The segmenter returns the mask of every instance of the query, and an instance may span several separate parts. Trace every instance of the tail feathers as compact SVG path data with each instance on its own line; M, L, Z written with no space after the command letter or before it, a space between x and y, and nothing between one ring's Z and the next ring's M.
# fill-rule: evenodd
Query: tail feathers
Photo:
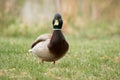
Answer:
M32 49L31 49L27 52L32 53Z

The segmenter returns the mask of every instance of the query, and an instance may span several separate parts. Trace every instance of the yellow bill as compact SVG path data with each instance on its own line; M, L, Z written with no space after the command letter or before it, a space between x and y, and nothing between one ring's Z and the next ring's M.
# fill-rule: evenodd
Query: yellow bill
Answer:
M59 21L57 20L56 19L54 25L59 25Z

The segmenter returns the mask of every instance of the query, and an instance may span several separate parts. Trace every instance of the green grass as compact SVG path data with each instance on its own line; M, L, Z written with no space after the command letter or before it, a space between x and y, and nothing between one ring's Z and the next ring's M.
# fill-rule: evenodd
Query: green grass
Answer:
M0 79L3 80L116 80L120 79L120 38L118 37L114 37L103 39L104 38L99 39L95 39L91 40L86 38L82 39L68 35L67 38L69 41L70 45L70 49L67 54L63 58L56 62L55 66L51 63L46 62L43 64L39 64L38 62L39 60L32 55L30 54L28 54L28 49L30 48L30 44L33 40L33 38L17 37L19 38L11 37L1 37L0 40Z
M43 33L46 32L51 32L47 30L49 29L42 29L40 32L39 29L34 29L32 30L25 27L25 29L20 27L17 28L11 27L7 29L3 29L5 30L3 34L0 34L0 80L119 80L120 78L120 31L119 26L120 26L117 22L111 25L111 26L103 24L99 24L91 25L88 27L81 28L73 27L76 28L77 34L67 34L66 37L70 45L70 48L67 54L61 59L57 61L55 65L51 63L47 62L43 63L45 64L39 63L39 59L28 53L28 51L33 41L38 35Z

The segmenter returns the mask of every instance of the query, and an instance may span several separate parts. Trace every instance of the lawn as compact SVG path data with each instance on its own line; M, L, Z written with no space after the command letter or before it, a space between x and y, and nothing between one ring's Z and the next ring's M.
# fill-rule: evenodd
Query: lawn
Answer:
M66 37L70 45L70 48L67 54L61 59L57 61L55 65L51 63L47 62L43 63L45 64L39 63L39 59L34 57L33 55L28 53L28 51L30 47L31 44L36 37L37 35L33 37L27 37L23 36L15 37L1 36L0 39L0 80L119 80L120 78L120 37L118 32L116 36L114 33L115 32L109 33L104 33L104 31L95 31L98 30L93 28L91 29L84 30L87 32L82 31L77 35L75 35L67 34Z
M120 38L100 39L96 39L92 40L84 39L73 38L73 37L68 35L67 38L69 41L70 45L70 49L67 54L63 58L56 62L55 66L51 63L46 62L43 64L38 62L39 60L32 55L28 53L28 49L30 48L30 44L33 40L32 38L28 38L20 37L16 38L12 37L1 37L0 40L0 45L1 43L0 50L0 79L4 80L8 79L9 80L116 80L120 79Z

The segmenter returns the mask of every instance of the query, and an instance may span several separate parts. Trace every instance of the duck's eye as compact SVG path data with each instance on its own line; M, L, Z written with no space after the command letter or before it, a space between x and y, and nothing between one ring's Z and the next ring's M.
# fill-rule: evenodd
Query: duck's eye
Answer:
M57 20L56 19L54 25L59 25L59 21Z

